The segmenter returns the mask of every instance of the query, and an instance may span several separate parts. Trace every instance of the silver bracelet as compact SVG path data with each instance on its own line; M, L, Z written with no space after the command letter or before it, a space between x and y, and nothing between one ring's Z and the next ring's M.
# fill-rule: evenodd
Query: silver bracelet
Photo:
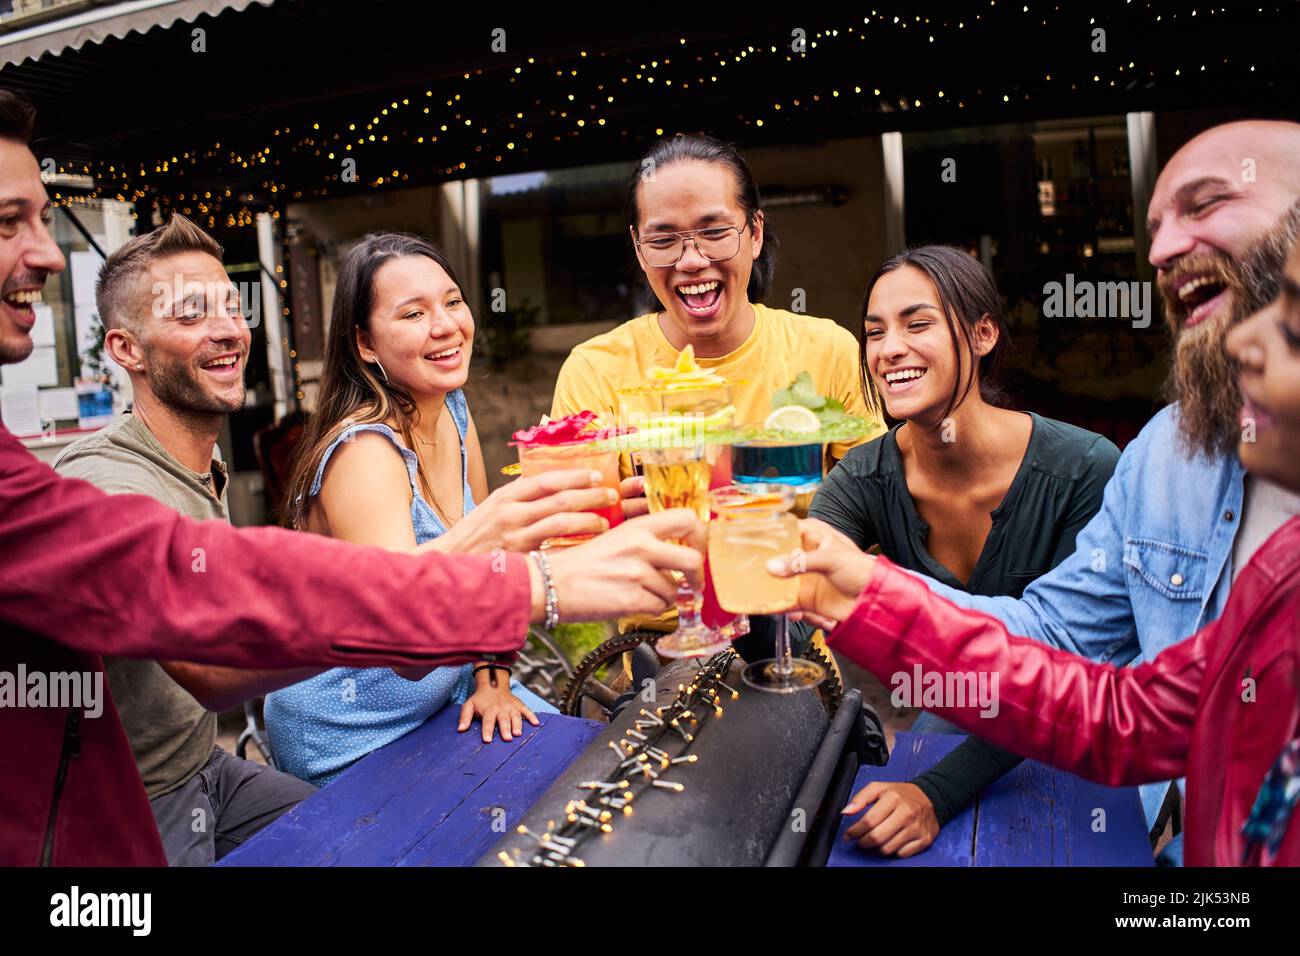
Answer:
M541 574L544 592L545 606L545 626L548 630L554 629L559 622L558 596L554 584L548 558L543 551L532 551L528 554L535 562Z

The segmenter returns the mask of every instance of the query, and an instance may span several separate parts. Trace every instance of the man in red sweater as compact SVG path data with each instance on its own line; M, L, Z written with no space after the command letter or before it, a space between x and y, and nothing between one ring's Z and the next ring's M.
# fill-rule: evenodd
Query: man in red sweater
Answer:
M704 525L683 508L633 520L583 545L552 554L547 565L518 554L409 556L273 528L236 530L220 522L193 522L147 497L106 494L81 481L59 478L0 425L0 865L165 865L165 857L137 768L113 706L93 706L73 689L104 686L100 654L169 659L260 669L304 666L434 666L515 654L531 620L586 620L660 612L672 602L674 587L661 571L680 568L699 586ZM0 90L0 364L21 362L32 350L33 307L48 275L62 271L65 260L48 231L53 212L28 142L35 113L25 100ZM687 547L663 539L686 539Z

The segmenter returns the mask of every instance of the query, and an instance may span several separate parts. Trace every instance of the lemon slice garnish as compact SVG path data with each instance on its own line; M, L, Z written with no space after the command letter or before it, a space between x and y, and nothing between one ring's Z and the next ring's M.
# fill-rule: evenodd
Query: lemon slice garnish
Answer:
M765 429L802 433L811 433L819 431L821 427L819 418L811 409L798 405L787 405L773 411L764 422Z
M680 389L727 384L722 376L701 367L695 359L693 345L688 344L677 356L673 367L651 366L646 372L646 377L652 381L658 382L670 389Z

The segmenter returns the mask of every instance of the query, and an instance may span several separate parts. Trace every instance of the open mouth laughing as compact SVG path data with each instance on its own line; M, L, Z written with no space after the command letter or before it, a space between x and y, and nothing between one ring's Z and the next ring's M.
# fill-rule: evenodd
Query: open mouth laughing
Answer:
M696 319L710 319L718 314L722 293L722 283L715 279L680 284L674 290L689 315Z
M200 369L221 380L234 380L242 374L242 354L237 352L228 352L200 363Z
M1196 326L1228 304L1232 286L1222 267L1216 263L1213 268L1192 267L1174 272L1162 282L1166 306L1172 312L1179 328L1190 328Z
M441 350L425 353L422 358L443 369L454 369L460 366L462 359L462 344L457 344Z
M917 387L917 382L926 374L927 369L920 367L906 367L898 369L892 369L883 373L887 394L894 395L905 393Z
M35 323L34 305L42 303L42 295L40 286L14 289L3 293L0 297L7 308L19 319L20 325L28 329L32 328Z

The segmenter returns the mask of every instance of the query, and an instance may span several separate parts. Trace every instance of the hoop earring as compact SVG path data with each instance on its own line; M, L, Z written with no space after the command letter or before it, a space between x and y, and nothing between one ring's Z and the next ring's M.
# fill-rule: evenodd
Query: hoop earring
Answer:
M373 363L379 370L385 386L389 384L389 379L382 365L376 357Z

